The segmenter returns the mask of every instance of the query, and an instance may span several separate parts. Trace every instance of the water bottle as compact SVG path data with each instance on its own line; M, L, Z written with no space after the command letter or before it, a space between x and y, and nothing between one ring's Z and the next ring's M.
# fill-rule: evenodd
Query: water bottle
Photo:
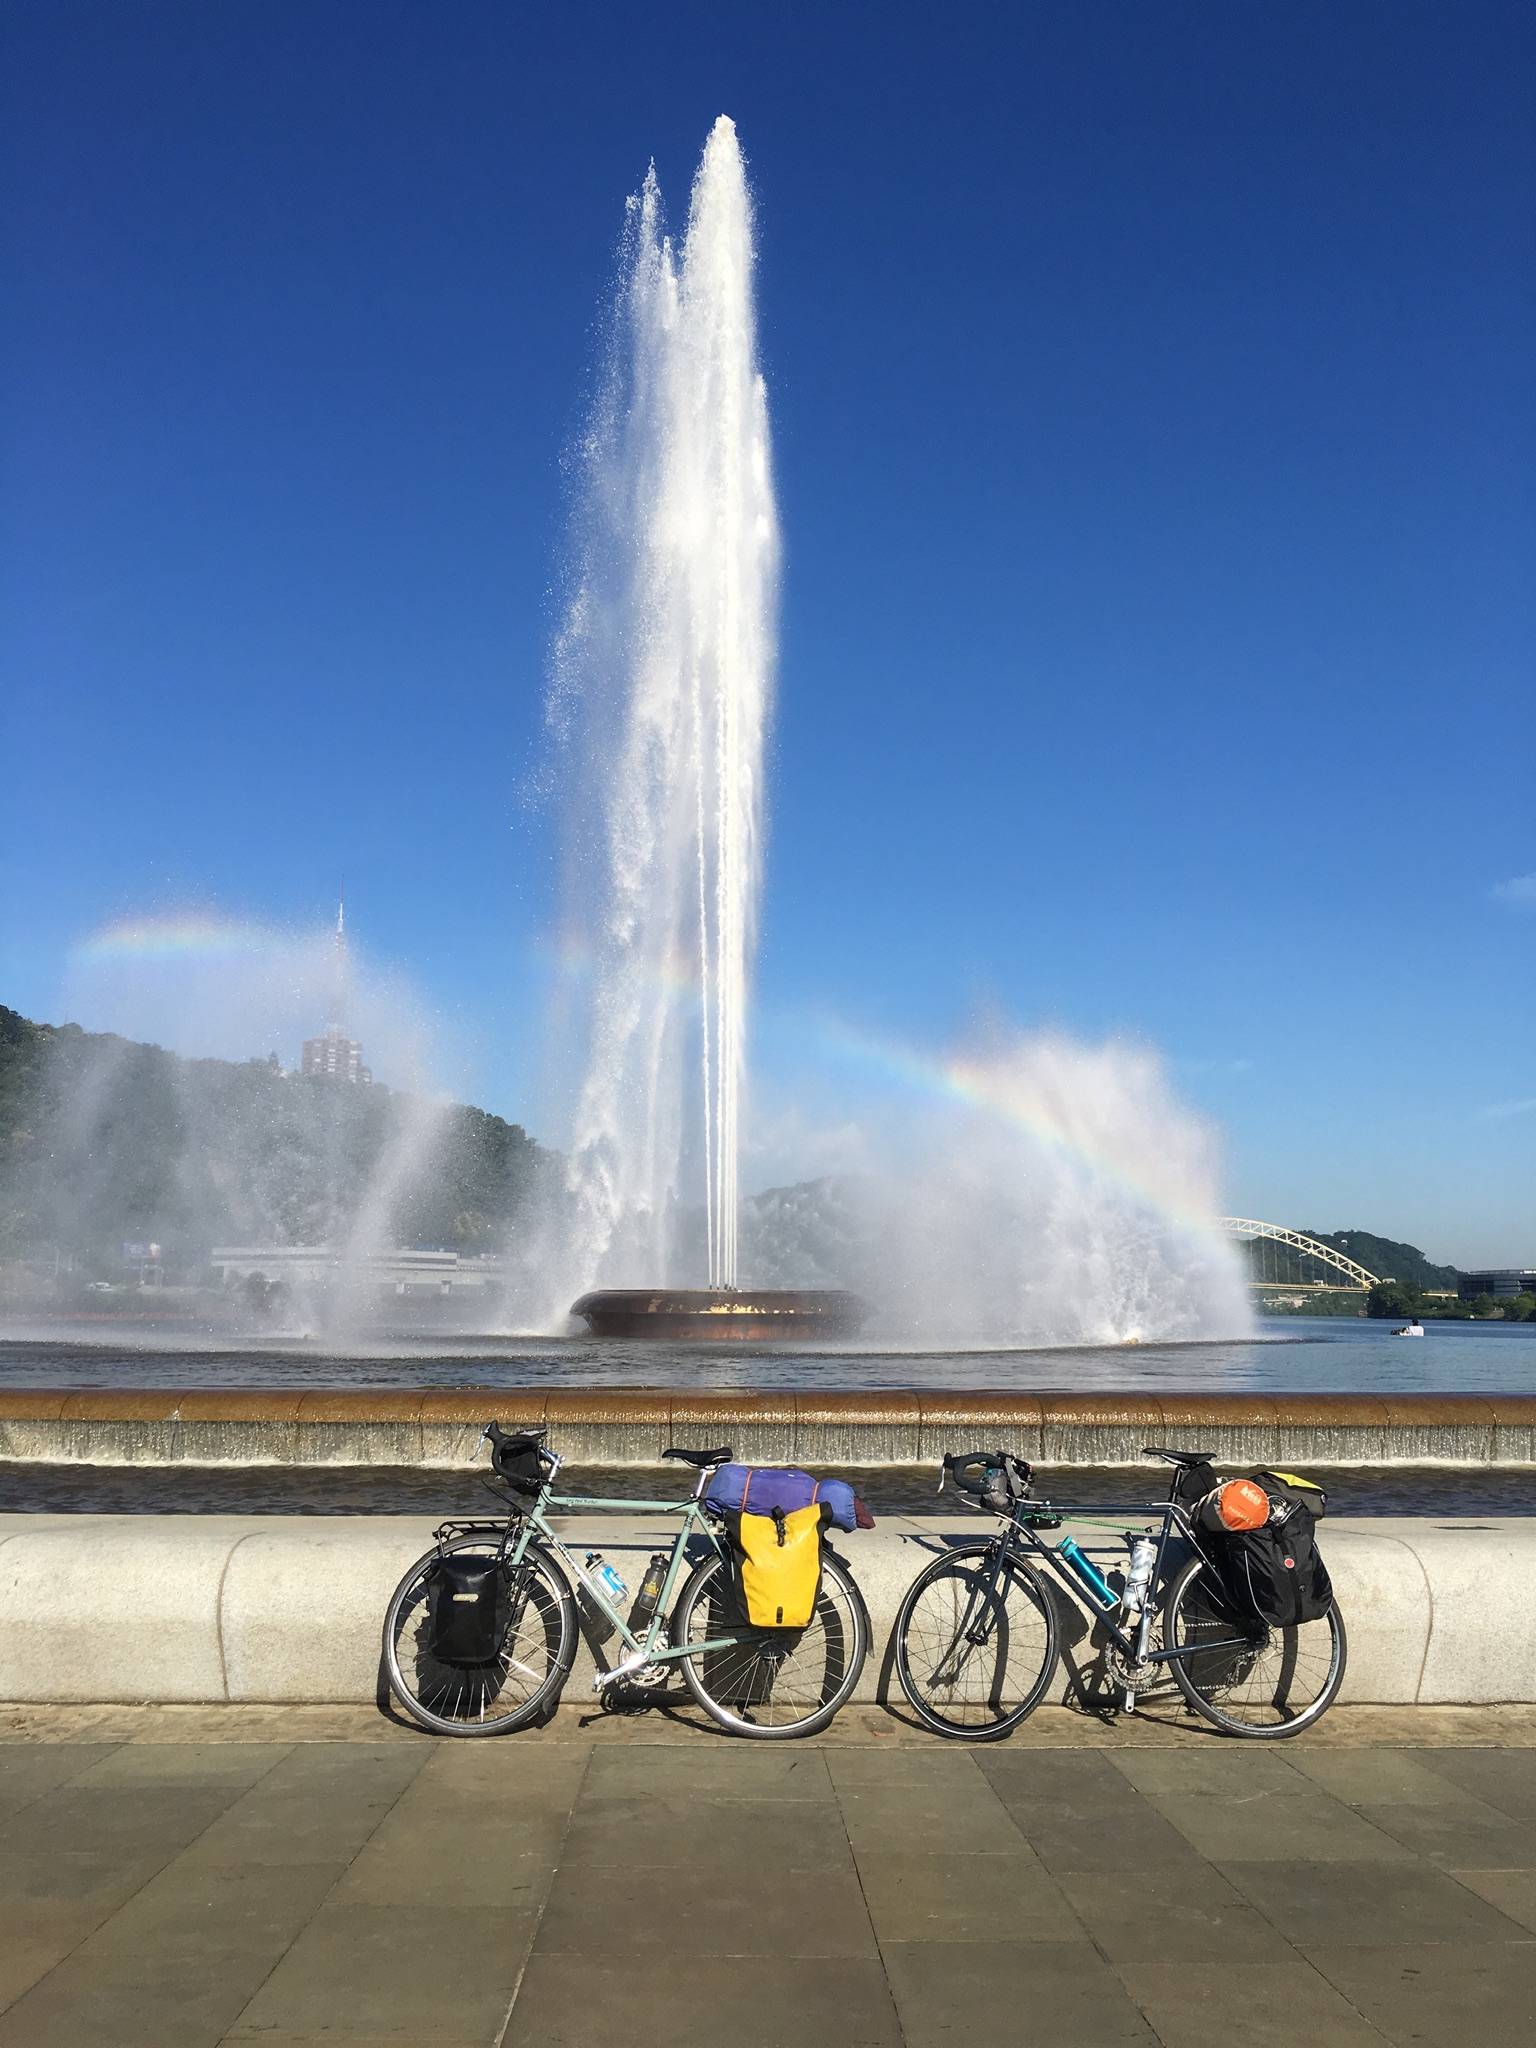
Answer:
M668 1552L658 1551L650 1557L629 1615L629 1628L634 1635L642 1638L660 1602L670 1557Z
M603 1559L600 1553L593 1552L586 1555L585 1564L592 1581L615 1609L619 1607L627 1591L625 1583L614 1567ZM581 1603L586 1614L590 1639L599 1644L614 1632L614 1623L606 1608L599 1604L588 1588L583 1586Z
M1150 1537L1127 1532L1127 1540L1130 1550L1129 1566L1121 1599L1123 1612L1128 1617L1134 1616L1143 1605L1151 1580L1156 1560L1157 1546Z
M616 1606L623 1600L627 1591L627 1585L616 1569L596 1552L587 1555L586 1564L592 1577L612 1604Z
M1109 1612L1117 1606L1117 1596L1101 1573L1073 1539L1066 1537L1058 1547L1057 1554L1065 1561L1094 1605L1102 1612Z

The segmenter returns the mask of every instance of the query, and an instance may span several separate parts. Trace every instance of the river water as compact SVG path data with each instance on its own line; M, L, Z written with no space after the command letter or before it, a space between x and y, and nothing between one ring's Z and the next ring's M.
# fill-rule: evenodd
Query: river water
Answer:
M904 1351L857 1345L815 1350L603 1340L381 1332L342 1352L321 1338L212 1337L205 1328L101 1323L84 1327L0 1325L0 1387L96 1388L535 1386L744 1389L811 1388L1169 1392L1522 1392L1536 1390L1536 1324L1428 1322L1423 1339L1399 1339L1383 1321L1299 1317L1264 1321L1252 1340L1030 1350Z

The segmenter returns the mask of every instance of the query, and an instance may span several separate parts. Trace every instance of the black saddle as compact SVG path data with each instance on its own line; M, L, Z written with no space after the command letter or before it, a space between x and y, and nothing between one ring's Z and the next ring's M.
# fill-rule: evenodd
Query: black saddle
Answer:
M733 1461L733 1447L723 1446L714 1449L700 1450L671 1447L664 1451L663 1458L677 1460L701 1470Z
M1185 1468L1211 1462L1215 1454L1203 1451L1183 1451L1160 1447L1143 1446L1141 1454L1159 1459L1172 1465Z

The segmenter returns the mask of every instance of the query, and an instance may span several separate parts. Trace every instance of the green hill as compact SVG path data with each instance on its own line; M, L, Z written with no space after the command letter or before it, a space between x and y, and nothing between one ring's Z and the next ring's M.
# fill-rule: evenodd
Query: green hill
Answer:
M37 1024L0 1005L0 1259L64 1253L89 1262L112 1263L126 1241L153 1240L163 1244L168 1272L194 1271L215 1243L332 1243L343 1240L371 1202L370 1232L393 1242L471 1251L498 1248L551 1156L519 1126L464 1104L439 1107L383 1087L283 1074L273 1063L189 1059L111 1035Z
M1458 1273L1454 1266L1434 1264L1418 1247L1358 1229L1324 1232L1308 1228L1303 1233L1325 1243L1361 1264L1380 1279L1395 1279L1421 1291L1456 1290Z

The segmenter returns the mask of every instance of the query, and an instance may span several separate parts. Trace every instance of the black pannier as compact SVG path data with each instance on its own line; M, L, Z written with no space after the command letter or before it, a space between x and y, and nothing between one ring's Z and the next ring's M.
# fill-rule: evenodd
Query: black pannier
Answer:
M510 1618L510 1577L502 1559L474 1552L452 1553L442 1555L433 1568L428 1595L428 1646L434 1658L443 1663L459 1666L489 1665L499 1654Z
M1258 1470L1251 1475L1253 1481L1261 1487L1274 1503L1288 1502L1304 1508L1315 1522L1325 1516L1327 1508L1327 1493L1313 1481L1295 1474L1268 1470Z
M1239 1613L1255 1617L1273 1628L1287 1628L1325 1619L1333 1605L1333 1588L1316 1543L1314 1516L1308 1507L1295 1499L1272 1495L1270 1520L1258 1529L1222 1532L1216 1553L1224 1584Z

